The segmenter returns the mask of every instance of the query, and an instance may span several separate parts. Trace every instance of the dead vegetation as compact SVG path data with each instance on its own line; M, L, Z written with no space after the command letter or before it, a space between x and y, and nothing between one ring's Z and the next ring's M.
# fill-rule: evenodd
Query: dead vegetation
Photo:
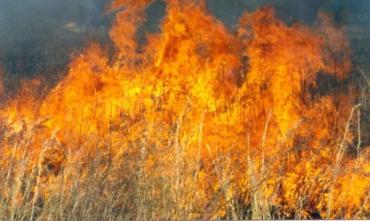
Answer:
M319 27L287 26L276 18L271 7L244 15L235 33L230 31L208 13L204 6L196 2L169 2L161 33L148 36L147 45L139 47L135 39L136 28L145 19L144 10L149 1L116 1L112 8L124 6L128 9L119 12L111 32L111 37L117 48L117 56L111 60L102 46L93 44L82 54L72 60L67 76L52 90L40 98L32 92L35 84L27 84L22 92L0 110L0 220L141 220L246 219L369 218L369 163L370 151L367 141L366 116L369 89L365 78L361 77L360 86L346 85L321 91L317 79L318 73L344 83L354 68L350 65L349 46L342 31L333 25L328 17L322 16L322 23ZM367 76L360 68L359 76Z

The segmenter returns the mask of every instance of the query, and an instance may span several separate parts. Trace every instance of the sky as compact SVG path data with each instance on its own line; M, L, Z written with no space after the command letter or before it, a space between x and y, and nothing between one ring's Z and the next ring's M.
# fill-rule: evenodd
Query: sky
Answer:
M88 42L95 41L104 43L109 42L108 32L114 16L103 12L110 0L0 0L0 61L9 79L31 77L36 74L44 74L56 81L63 73L72 54L81 51ZM279 17L289 24L296 22L304 22L309 25L314 23L318 12L322 11L333 13L337 22L346 25L370 26L370 0L364 0L206 0L207 7L214 15L228 26L234 26L244 11L252 11L266 4L272 4L275 8ZM165 3L161 0L157 0L147 9L148 19L142 28L150 32L158 31L158 25L165 12Z

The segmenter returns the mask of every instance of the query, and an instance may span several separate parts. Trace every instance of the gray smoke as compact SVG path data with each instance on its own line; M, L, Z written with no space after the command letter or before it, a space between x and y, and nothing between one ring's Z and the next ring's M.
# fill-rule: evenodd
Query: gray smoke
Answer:
M111 0L0 0L0 62L4 68L8 79L5 83L12 87L16 87L18 79L31 76L36 73L43 74L55 82L63 73L72 53L77 52L84 48L87 42L96 41L109 44L108 32L112 22L113 15L104 13L105 7ZM362 29L370 27L370 1L365 0L243 0L206 0L207 6L214 15L230 27L234 26L244 11L253 11L266 4L274 5L278 16L288 24L296 22L304 22L311 25L316 21L317 15L320 11L331 13L339 24L353 26L355 31L352 36L357 36L356 27ZM156 0L148 9L148 19L138 34L139 39L145 35L139 35L146 31L153 32L159 31L159 24L165 12L165 3L161 0Z
M72 52L80 50L89 40L100 41L107 39L107 29L110 23L109 18L103 15L104 8L108 1L106 0L0 0L0 61L6 73L7 79L5 83L10 87L17 87L18 79L26 77L32 77L33 74L45 74L49 78L54 78L55 82L59 76L58 72L63 72Z

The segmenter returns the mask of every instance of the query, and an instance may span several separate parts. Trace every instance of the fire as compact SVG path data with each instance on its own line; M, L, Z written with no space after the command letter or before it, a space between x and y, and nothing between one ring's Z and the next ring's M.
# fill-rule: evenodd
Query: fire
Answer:
M357 142L350 137L359 135L349 127L355 125L358 108L352 108L357 92L332 94L320 94L317 84L318 73L344 80L351 70L349 45L342 31L333 25L328 17L321 16L321 23L315 27L308 27L298 24L289 27L277 19L272 8L266 7L252 13L244 13L236 30L231 31L209 13L203 3L184 1L168 1L166 16L161 25L161 34L147 34L147 43L139 44L135 37L136 30L145 19L145 8L151 1L117 1L111 5L110 10L126 8L118 12L110 36L118 52L112 56L103 45L92 44L70 63L68 74L55 88L40 99L39 81L26 82L19 95L2 108L0 114L6 134L2 137L2 166L7 167L6 157L14 157L20 161L26 152L21 147L27 146L32 158L28 165L39 164L58 174L61 168L73 170L73 162L86 160L99 149L110 155L114 169L126 168L122 173L130 174L129 166L138 165L141 178L157 181L166 177L168 186L154 185L150 196L152 201L160 201L161 194L168 194L174 203L171 218L215 218L237 213L235 207L236 203L253 208L252 218L272 218L265 215L274 209L279 216L309 218L314 212L328 218L344 217L349 218L368 212L369 177L368 148L362 147L357 158L351 156L348 149ZM46 176L43 194L47 197L52 193L54 180ZM151 218L165 218L153 211ZM117 175L111 174L109 179L118 181ZM27 136L27 143L17 143ZM130 160L130 154L139 160ZM65 185L73 185L66 180ZM104 166L97 171L104 171Z

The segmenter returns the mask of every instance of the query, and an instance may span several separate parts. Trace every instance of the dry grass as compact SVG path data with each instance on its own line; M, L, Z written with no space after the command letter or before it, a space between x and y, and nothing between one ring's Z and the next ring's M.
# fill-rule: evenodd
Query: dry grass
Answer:
M247 169L244 175L246 182L245 186L236 185L239 181L235 174L238 170L236 159L227 152L217 155L211 154L211 147L203 143L203 130L204 118L200 120L200 124L191 132L197 136L181 133L184 118L181 114L166 144L162 142L153 143L151 137L156 136L154 125L147 123L141 137L124 148L110 138L90 137L65 148L54 135L43 142L40 153L35 155L31 148L31 144L41 127L43 119L17 132L12 131L10 125L0 124L0 145L12 144L11 153L8 158L0 157L0 219L5 221L26 220L79 221L83 220L96 221L106 220L211 219L257 219L314 218L320 215L324 218L333 217L332 209L334 189L339 175L342 169L341 164L348 151L347 137L350 130L357 130L358 137L355 145L358 162L361 158L362 143L360 120L360 104L354 106L348 118L343 137L338 138L336 154L330 167L323 168L319 176L305 176L299 190L295 192L295 202L274 202L271 198L284 194L282 187L287 175L288 162L291 155L297 155L299 151L310 148L305 146L291 148L272 157L258 156L261 163L255 162L256 156L248 152L238 161L246 163ZM368 206L370 190L362 203L356 210L352 218L369 218ZM324 199L327 194L327 206L318 211L310 205L310 198ZM210 156L211 165L206 169L201 156L201 150L204 145ZM204 187L204 177L210 174L204 174L210 172L214 180L208 180L215 189L209 190ZM198 149L189 155L187 149L190 142L194 142L195 136ZM266 122L260 148L264 148L270 117ZM114 155L112 149L119 149L123 151ZM270 188L274 190L270 195L266 194ZM351 123L357 117L357 126ZM365 95L361 102L366 103ZM272 177L275 182L270 186ZM247 147L247 152L254 147Z
M32 162L29 144L37 130L37 123L32 127L24 132L22 138L18 137L14 149L14 154L22 150L22 156L2 160L6 165L0 172L0 185L1 189L0 202L0 220L103 220L117 220L182 219L249 219L300 218L307 217L307 211L304 206L305 196L303 192L295 204L296 212L293 217L284 214L284 209L276 207L264 193L268 187L268 177L275 176L270 169L276 162L280 162L280 168L284 168L284 154L273 159L264 159L262 166L256 165L252 156L247 156L248 171L246 175L250 180L249 185L242 189L235 189L233 163L233 159L227 155L218 156L212 159L213 170L217 179L218 187L213 196L202 195L202 191L198 191L201 184L199 181L202 171L200 152L190 159L186 157L185 150L187 141L178 135L182 123L178 121L178 127L174 133L174 142L160 150L153 144L149 144L146 138L150 134L144 134L134 148L137 152L129 150L117 159L110 151L110 144L105 140L94 140L95 147L93 151L85 152L84 146L89 145L90 149L92 142L88 140L80 144L80 149L73 152L62 148L55 136L46 141L38 158ZM148 170L148 159L160 156L173 156L173 158L164 158L166 162L157 162ZM344 146L340 146L334 167L335 171L339 170L339 163L345 151ZM355 218L366 218L366 211L359 211ZM246 196L250 199L249 204L239 199ZM198 137L199 149L202 144L202 136ZM307 194L315 187L307 185ZM197 133L202 134L202 125L199 125ZM350 113L352 118L358 106ZM327 211L330 217L330 205ZM172 168L172 172L168 172L168 168Z

